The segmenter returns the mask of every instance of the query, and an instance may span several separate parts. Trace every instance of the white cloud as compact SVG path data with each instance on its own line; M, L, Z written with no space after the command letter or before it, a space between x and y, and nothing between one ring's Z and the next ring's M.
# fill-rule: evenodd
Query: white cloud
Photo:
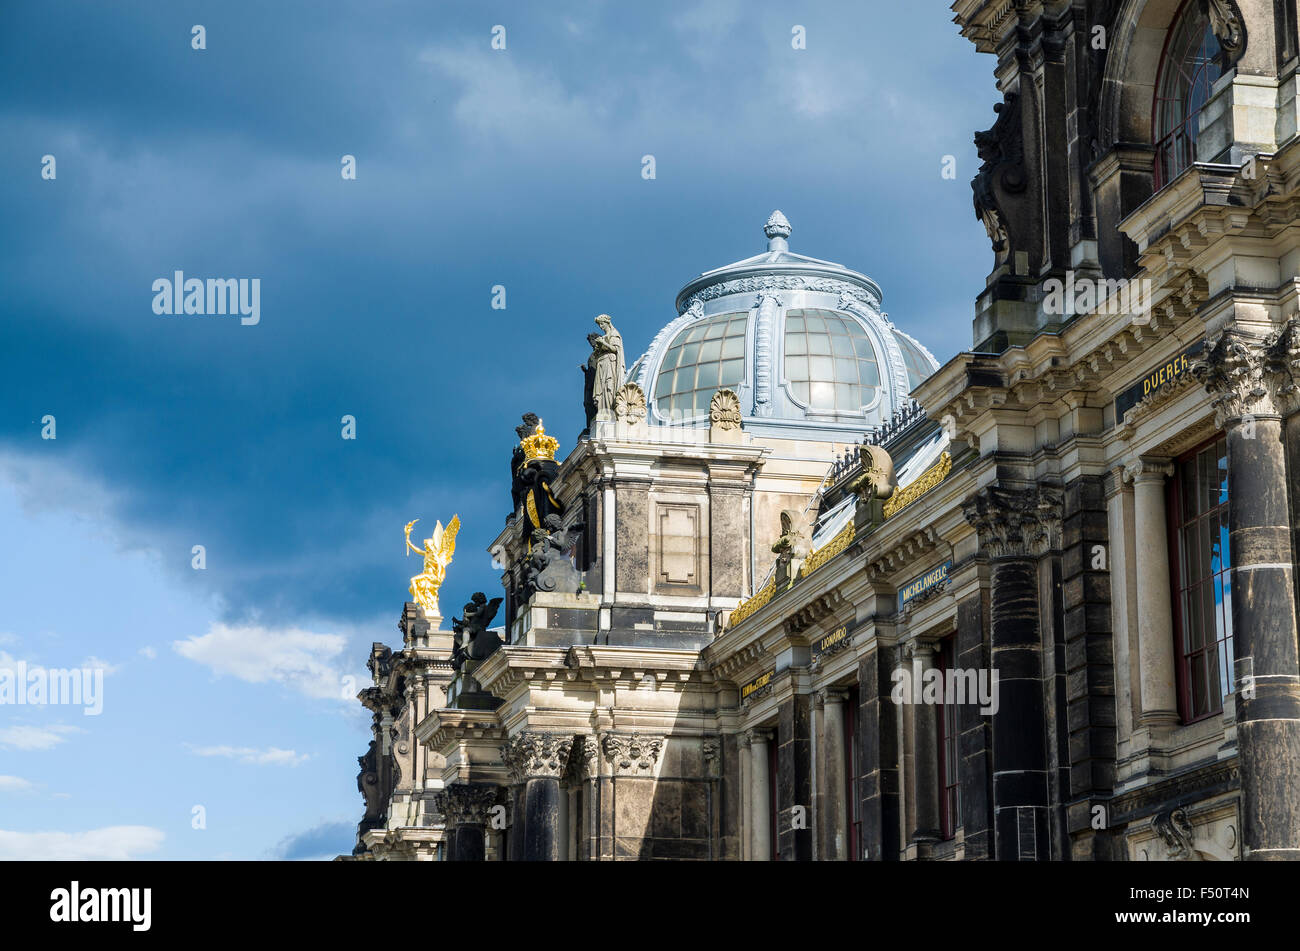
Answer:
M476 48L428 47L419 54L420 62L459 82L462 87L454 109L455 118L476 133L522 145L534 144L537 140L578 135L580 130L595 131L610 114L610 102L572 94L551 74L525 68L508 56ZM611 90L602 90L603 95L610 96Z
M82 668L95 669L102 669L104 676L107 676L117 672L121 669L121 665L115 665L96 656L92 655L86 658L82 663Z
M310 697L345 701L342 672L335 662L347 645L343 635L314 633L298 629L270 629L252 625L238 626L214 623L207 634L172 643L173 649L186 658L207 666L217 675L228 674L250 683L280 682Z
M139 650L139 654L151 660L156 659L157 655L156 649L151 646L145 646Z
M16 634L5 632L0 632L0 644L16 644L19 640Z
M0 747L8 747L27 751L44 750L49 749L65 741L67 735L83 731L76 727L61 725L54 725L47 727L39 727L24 725L0 728Z
M35 786L29 781L20 777L14 776L0 775L0 793L13 792L29 792L34 790Z
M296 766L308 759L310 754L298 754L294 751L270 747L264 750L246 747L213 746L209 747L190 747L193 753L200 756L234 758L242 762L257 765L281 765Z
M136 858L141 854L157 851L165 837L162 830L143 826L112 826L81 832L19 832L0 830L0 860L22 860L37 859L71 861L128 860Z

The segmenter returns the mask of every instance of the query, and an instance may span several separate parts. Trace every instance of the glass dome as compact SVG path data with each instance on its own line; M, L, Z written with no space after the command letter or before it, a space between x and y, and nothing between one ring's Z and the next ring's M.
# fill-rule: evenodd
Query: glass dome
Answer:
M707 420L712 399L719 388L735 390L746 430L756 434L839 442L859 438L865 429L881 424L909 403L910 391L939 367L937 361L915 338L898 330L881 308L882 289L867 276L834 263L791 252L787 241L792 229L782 213L774 211L765 228L767 252L704 273L683 288L677 298L678 317L661 330L627 375L647 393L650 424L699 426Z
M784 337L785 351L785 378L795 401L811 409L857 413L865 406L874 404L876 393L880 386L879 360L866 332L856 320L848 315L820 309L793 309L786 312Z
M695 324L680 332L673 338L661 362L653 394L658 412L667 418L680 419L707 414L712 397L719 388L736 388L741 382L744 366L747 314L742 312L717 315Z

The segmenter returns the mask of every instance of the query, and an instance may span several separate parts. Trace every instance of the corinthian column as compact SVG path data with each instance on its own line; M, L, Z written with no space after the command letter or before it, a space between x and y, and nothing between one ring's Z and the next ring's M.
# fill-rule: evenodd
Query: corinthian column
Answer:
M523 838L519 857L526 861L558 861L561 853L560 836L567 833L560 825L560 776L564 773L573 740L572 735L526 732L513 737L501 749L503 760L510 770L516 786L515 798L516 806L513 835Z
M1225 332L1191 370L1211 394L1217 422L1226 432L1229 487L1229 546L1232 569L1232 617L1236 667L1234 680L1246 857L1251 860L1300 859L1300 796L1295 791L1300 772L1300 654L1297 650L1295 586L1280 402L1291 399L1294 391L1286 334L1263 342L1236 331Z
M446 854L449 861L483 861L485 857L485 827L489 810L496 802L498 787L489 784L472 783L449 785L433 796L435 808L444 816L447 846Z
M962 514L977 531L981 550L991 562L990 644L992 666L997 675L997 711L992 717L993 753L994 857L998 860L1050 860L1048 792L1037 563L1059 531L1062 496L1058 490L1042 487L1018 491L991 485L965 500Z

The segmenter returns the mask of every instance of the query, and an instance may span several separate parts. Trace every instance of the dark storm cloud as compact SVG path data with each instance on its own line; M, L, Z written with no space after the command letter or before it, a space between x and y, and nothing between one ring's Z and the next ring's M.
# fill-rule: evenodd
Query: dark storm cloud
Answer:
M272 857L277 860L297 860L330 857L340 854L350 854L355 842L356 826L353 822L324 822L315 827L285 838L272 850Z
M0 14L0 201L9 218L0 235L0 449L70 464L110 489L124 535L162 550L179 578L219 593L232 616L257 613L270 622L310 611L348 619L395 611L415 562L399 560L402 523L461 515L465 525L447 587L448 606L499 583L484 550L504 522L508 449L521 411L538 411L568 452L581 425L579 364L594 314L610 312L636 354L671 316L674 292L695 273L759 251L762 221L778 205L792 218L794 250L841 261L879 280L892 316L944 359L969 340L970 292L988 267L987 244L970 210L971 128L991 124L983 63L938 10L918 29L919 13L886 3L819 4L801 13L779 4L719 3L668 6L578 3L505 5L491 13L431 4L8 4ZM151 283L180 269L193 278L259 278L262 322L153 314ZM809 50L789 49L793 22L807 25ZM206 545L208 571L189 571L191 545ZM958 156L959 181L940 180L941 156ZM57 416L59 440L39 440L42 415ZM507 25L507 51L488 49L493 24ZM340 180L340 156L357 156L358 180ZM207 51L190 49L191 24L207 27ZM508 310L488 308L494 284L507 286ZM40 157L57 157L58 179L40 180ZM641 180L641 155L656 155L658 179ZM357 417L358 440L340 439L342 415Z

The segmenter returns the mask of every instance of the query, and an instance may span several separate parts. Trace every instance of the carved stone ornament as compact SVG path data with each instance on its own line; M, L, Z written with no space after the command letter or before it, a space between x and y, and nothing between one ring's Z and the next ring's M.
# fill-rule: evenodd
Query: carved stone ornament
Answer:
M1062 492L1045 486L1018 491L990 485L963 502L963 516L977 531L981 548L990 558L1034 558L1045 554L1059 536L1062 501Z
M629 382L620 387L616 394L614 408L616 421L634 426L646 418L647 412L647 401L643 390L638 384Z
M1266 367L1273 380L1277 407L1286 416L1300 410L1300 317L1292 317L1281 330L1269 336L1264 342Z
M717 391L711 401L710 406L710 424L724 431L733 431L741 428L742 420L739 398L733 390L725 388Z
M1246 31L1241 13L1234 0L1208 0L1207 10L1212 30L1221 46L1220 68L1226 72L1232 66L1244 51L1246 44Z
M1277 416L1270 379L1268 355L1262 342L1236 331L1226 331L1211 345L1207 345L1204 356L1193 364L1190 373L1204 385L1211 397L1217 427L1223 427L1226 422L1249 416Z
M447 827L462 825L481 825L486 823L488 810L496 803L498 788L488 784L451 784L433 795L434 808L443 816Z
M693 296L692 300L708 301L722 296L771 290L804 290L849 295L860 303L873 307L880 307L880 302L878 298L863 288L844 281L826 278L812 278L799 275L766 275L759 277L750 277L724 282L701 289Z
M1168 858L1172 861L1185 861L1196 860L1199 856L1193 844L1194 829L1184 809L1176 808L1157 813L1152 820L1152 828L1164 841L1168 850Z
M516 783L532 778L559 778L565 771L573 736L566 734L526 732L516 735L501 747L502 758Z
M664 737L643 735L639 733L625 734L605 733L601 740L602 749L608 762L612 765L615 775L642 775L652 773L664 743Z
M984 225L995 254L995 266L1000 266L1007 261L1012 250L1012 237L1009 233L1007 201L1024 193L1027 189L1021 115L1017 93L1005 93L1003 102L993 107L998 117L991 129L976 133L974 141L982 164L972 183L974 209L976 216Z
M567 753L565 768L561 778L564 784L571 786L577 785L585 780L594 779L597 774L597 752L594 738L580 735L574 737Z

